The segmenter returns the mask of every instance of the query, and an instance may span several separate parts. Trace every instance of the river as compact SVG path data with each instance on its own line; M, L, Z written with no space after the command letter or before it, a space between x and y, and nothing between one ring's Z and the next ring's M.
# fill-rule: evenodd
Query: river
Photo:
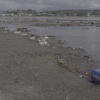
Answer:
M9 27L9 29L14 30L19 27L19 28L23 27L21 28L28 28L30 30L29 34L45 35L45 34L49 35L53 35L57 37L59 39L66 40L66 42L63 46L69 47L68 46L76 47L80 47L84 48L87 52L87 53L91 55L93 60L100 61L100 27L90 26L68 26L70 27L62 26L57 26L43 27L29 26L33 23L31 22L15 23L16 22L10 23L12 24L6 23L1 22L0 25L1 26ZM57 19L62 20L96 20L100 21L100 18L98 17L94 18L96 17L89 18L91 17L84 17L86 18L82 17L83 18L74 17L68 18L70 17L39 17L29 18L29 17L25 19L29 20L30 18L30 20L34 19L39 20L46 20L48 19L53 20ZM21 21L24 18L20 18ZM4 19L8 19L6 18L1 18ZM13 19L15 18L11 18L9 19Z

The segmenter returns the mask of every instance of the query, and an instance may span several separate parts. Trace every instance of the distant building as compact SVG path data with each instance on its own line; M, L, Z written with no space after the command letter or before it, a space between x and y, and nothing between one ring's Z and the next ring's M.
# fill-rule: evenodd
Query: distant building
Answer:
M48 16L54 16L54 14L48 14Z
M30 17L34 16L32 14L28 14L29 18Z
M9 13L9 16L14 16L14 13Z
M1 14L0 15L1 16L5 17L7 15L3 13Z
M49 14L45 13L41 13L41 16L47 16Z
M87 17L90 17L91 13L87 13Z
M21 16L25 16L25 13L20 13L17 15Z

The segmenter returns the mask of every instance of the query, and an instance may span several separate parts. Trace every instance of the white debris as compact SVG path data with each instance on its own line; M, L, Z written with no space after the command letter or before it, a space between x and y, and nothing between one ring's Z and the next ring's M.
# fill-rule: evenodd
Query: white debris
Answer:
M35 40L35 36L32 36L31 38L30 36L30 40Z
M46 35L44 36L45 40L50 38Z
M14 31L15 34L20 34L22 32L20 31Z
M20 33L20 35L28 35L25 33Z
M49 45L45 38L41 36L40 39L38 39L39 44L43 46L49 46Z
M85 74L87 75L89 73L86 72Z

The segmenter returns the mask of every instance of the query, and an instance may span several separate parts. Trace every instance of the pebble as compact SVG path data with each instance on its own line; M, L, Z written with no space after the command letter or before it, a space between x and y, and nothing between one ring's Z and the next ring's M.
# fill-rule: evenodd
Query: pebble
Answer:
M69 97L66 97L65 100L69 100Z
M55 47L52 48L55 49Z
M78 77L82 78L82 75L81 75Z
M69 87L69 85L66 86Z
M37 74L35 74L35 76L40 76Z

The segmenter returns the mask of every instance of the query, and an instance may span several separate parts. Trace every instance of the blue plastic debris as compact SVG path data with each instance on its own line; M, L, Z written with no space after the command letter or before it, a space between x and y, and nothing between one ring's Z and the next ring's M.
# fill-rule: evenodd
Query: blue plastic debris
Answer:
M91 72L91 80L92 80L100 84L100 69L93 69Z

